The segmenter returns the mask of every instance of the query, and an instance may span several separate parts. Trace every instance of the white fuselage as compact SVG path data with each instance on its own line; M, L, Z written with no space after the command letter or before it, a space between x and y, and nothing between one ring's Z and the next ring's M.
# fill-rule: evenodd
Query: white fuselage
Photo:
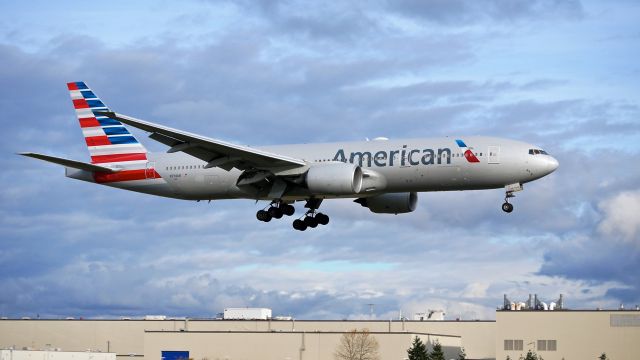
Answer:
M312 194L302 189L286 193L283 199L300 200L313 196L325 198L336 197L349 197L354 198L384 193L465 190L500 188L513 184L522 184L543 177L556 169L559 163L551 156L544 154L531 154L530 150L538 147L522 142L496 137L473 136L462 138L479 162L470 162L454 139L450 137L394 140L380 140L353 142L285 145L259 147L258 149L302 159L312 166L323 163L340 162L354 163L382 178L383 187L378 186L373 192L336 196L321 194ZM181 152L173 153L149 153L146 168L155 170L161 177L143 180L107 183L105 185L167 197L194 200L206 200L243 198L271 200L266 193L257 194L236 185L242 171L235 169L229 171L219 168L205 168L206 162ZM68 171L67 176L91 181L87 173L82 171Z

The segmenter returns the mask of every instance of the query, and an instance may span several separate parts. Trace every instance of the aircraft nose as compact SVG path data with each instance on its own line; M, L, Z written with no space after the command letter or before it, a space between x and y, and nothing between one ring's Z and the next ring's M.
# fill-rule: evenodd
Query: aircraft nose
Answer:
M559 166L559 162L555 158L551 156L547 156L547 159L545 159L545 169L546 167L547 174L549 174L556 170Z
M550 172L552 172L556 170L559 166L559 163L556 158L550 157L550 165L549 163L550 168Z

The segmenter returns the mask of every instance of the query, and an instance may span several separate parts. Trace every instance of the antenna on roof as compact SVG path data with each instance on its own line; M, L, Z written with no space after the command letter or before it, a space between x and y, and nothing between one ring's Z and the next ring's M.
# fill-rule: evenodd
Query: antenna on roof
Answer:
M374 317L374 309L375 305L374 303L373 303L366 304L369 306L370 314L370 319L373 319Z

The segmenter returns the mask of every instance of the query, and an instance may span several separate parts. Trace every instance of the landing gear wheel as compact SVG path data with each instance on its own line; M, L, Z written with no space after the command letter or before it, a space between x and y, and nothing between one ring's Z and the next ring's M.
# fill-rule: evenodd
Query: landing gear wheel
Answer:
M287 204L283 204L282 206L281 204L281 209L284 215L289 216L293 215L295 212L295 208L293 205Z
M283 210L277 207L270 207L268 211L269 215L273 217L274 218L278 219L282 218L283 214Z
M295 219L293 223L293 228L300 231L303 231L307 229L307 226L305 222L299 219Z
M318 220L314 217L308 216L304 218L304 223L309 227L314 228L318 226Z
M511 213L512 212L514 207L513 206L511 203L506 202L502 204L502 210L507 213Z
M316 221L321 225L327 225L329 222L329 216L326 215L322 213L317 213L315 216Z
M272 215L270 215L268 211L263 210L259 210L256 214L257 219L264 222L268 222L271 221L272 217Z

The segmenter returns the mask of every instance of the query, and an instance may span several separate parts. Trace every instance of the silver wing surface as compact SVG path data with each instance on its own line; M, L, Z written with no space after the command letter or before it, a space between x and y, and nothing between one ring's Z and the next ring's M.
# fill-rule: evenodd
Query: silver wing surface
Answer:
M219 167L228 171L235 167L241 170L255 170L280 171L304 167L308 164L303 160L260 150L198 135L112 112L103 112L99 114L119 121L123 123L151 133L149 137L170 147L169 153L180 151L207 162L206 168Z

